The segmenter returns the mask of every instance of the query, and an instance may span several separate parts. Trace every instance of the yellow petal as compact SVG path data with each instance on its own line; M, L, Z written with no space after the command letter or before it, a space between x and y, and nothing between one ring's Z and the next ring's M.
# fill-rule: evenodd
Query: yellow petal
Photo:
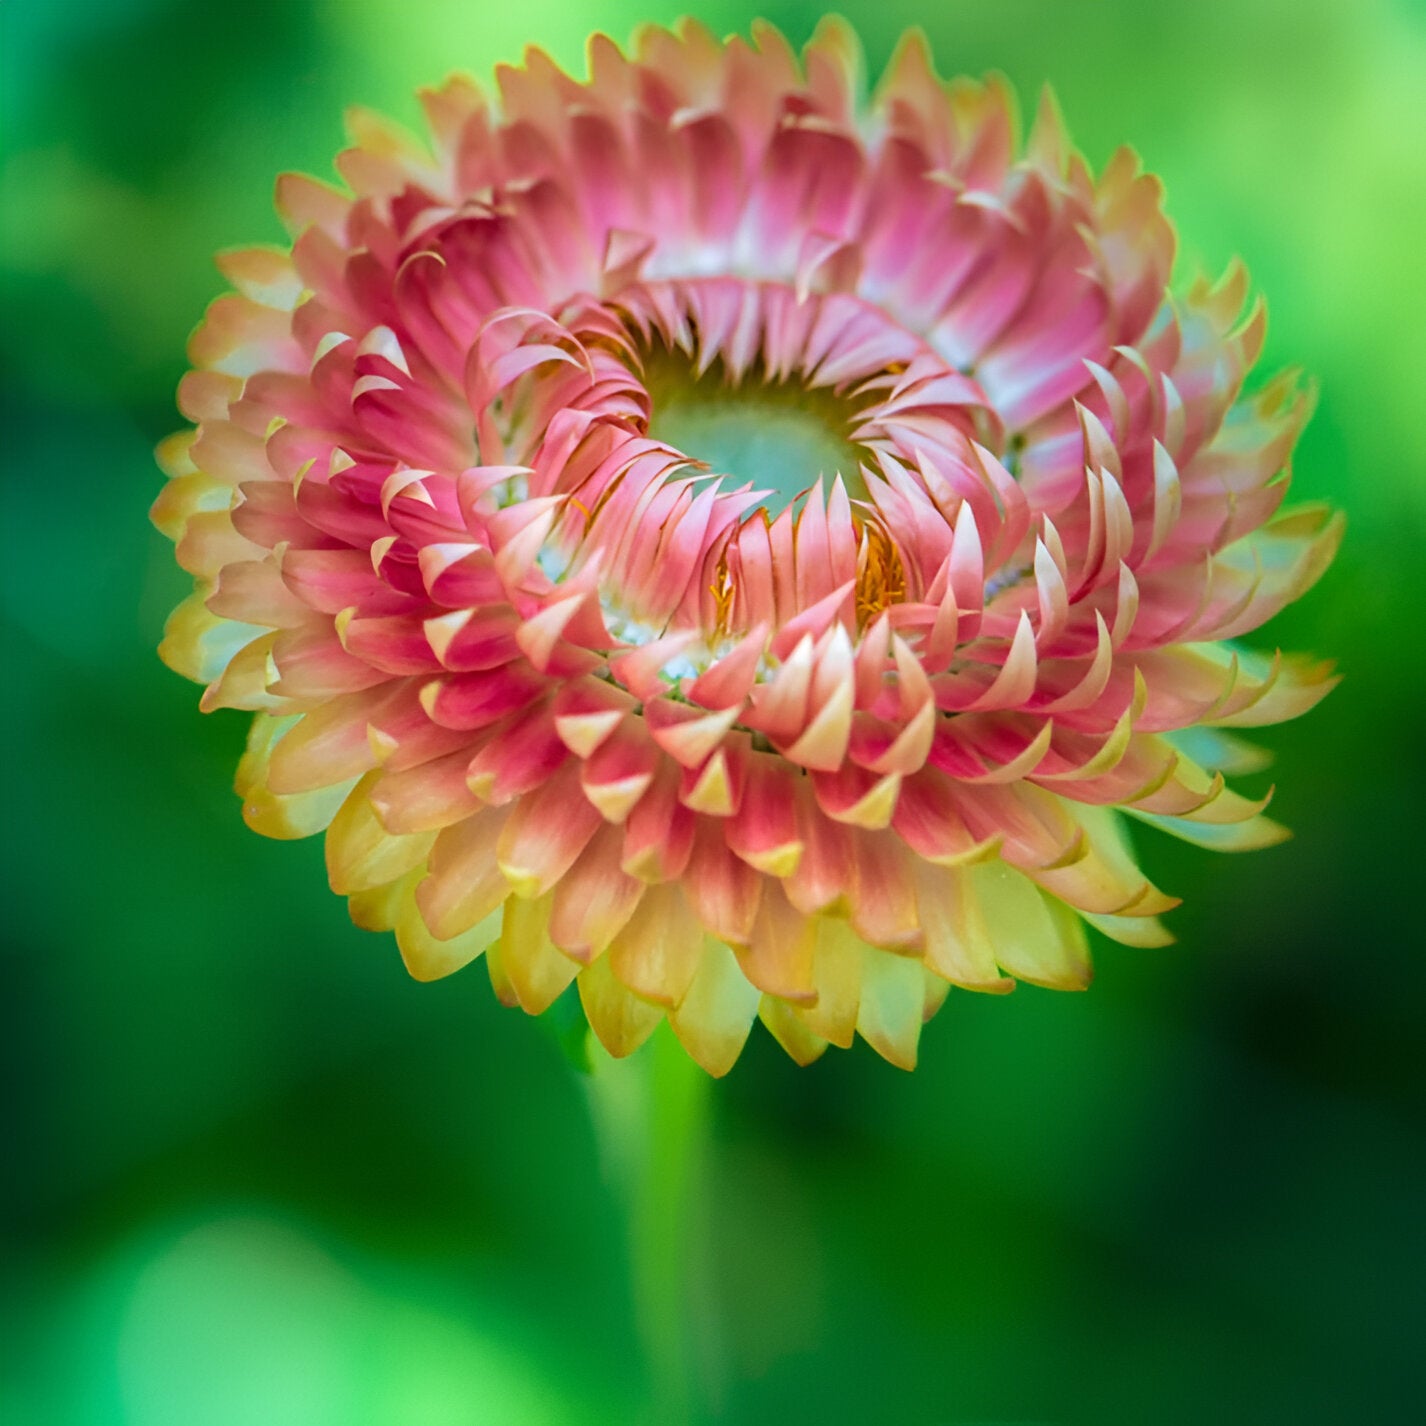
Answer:
M605 1049L615 1058L625 1057L641 1046L663 1017L663 1009L638 997L616 979L607 953L578 974L579 995L591 1028Z

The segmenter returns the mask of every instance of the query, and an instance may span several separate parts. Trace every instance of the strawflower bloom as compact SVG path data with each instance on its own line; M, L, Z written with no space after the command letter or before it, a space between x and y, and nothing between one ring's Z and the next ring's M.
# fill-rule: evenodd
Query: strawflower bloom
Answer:
M696 25L642 31L628 55L596 35L582 83L537 51L498 73L498 104L461 77L423 95L429 142L358 110L338 165L346 190L289 174L276 192L293 248L231 251L219 263L236 292L216 300L193 339L179 405L195 426L160 449L170 480L153 511L197 587L170 619L161 656L206 688L201 705L255 714L236 782L249 826L275 838L325 833L329 880L361 927L392 930L413 976L438 978L483 955L500 999L539 1014L575 981L591 1026L612 1055L629 1054L665 1016L691 1056L716 1075L733 1065L757 1016L800 1062L861 1035L892 1063L914 1065L920 1028L952 987L1086 986L1086 923L1133 947L1166 942L1159 915L1175 904L1139 870L1125 832L1129 818L1221 851L1265 846L1283 832L1224 780L1263 762L1233 731L1298 716L1331 687L1327 667L1233 645L1315 582L1333 556L1341 523L1321 506L1277 514L1310 399L1291 373L1243 393L1265 331L1242 269L1169 295L1174 238L1156 181L1123 149L1094 177L1045 98L1023 147L1005 82L937 79L919 37L904 41L869 105L861 101L854 36L828 22L799 59L770 27L722 44Z

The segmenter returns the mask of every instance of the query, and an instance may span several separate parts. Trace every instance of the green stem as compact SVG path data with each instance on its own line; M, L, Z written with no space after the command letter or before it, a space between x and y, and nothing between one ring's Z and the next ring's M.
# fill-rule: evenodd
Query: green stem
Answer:
M635 1314L648 1361L651 1423L666 1426L708 1420L712 1409L714 1326L706 1273L706 1225L703 1214L711 1082L663 1026L651 1041L627 1061L614 1061L595 1043L591 1044L592 1071L588 1079L591 1110L605 1171L625 1207Z

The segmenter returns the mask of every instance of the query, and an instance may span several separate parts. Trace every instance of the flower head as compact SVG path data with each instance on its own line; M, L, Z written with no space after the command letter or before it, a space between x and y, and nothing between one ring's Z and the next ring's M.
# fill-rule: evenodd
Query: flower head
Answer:
M694 1058L715 1074L732 1065L757 1014L800 1061L861 1034L892 1062L913 1065L919 1029L953 984L988 991L1088 983L1085 922L1132 946L1161 945L1169 899L1135 865L1124 815L1219 850L1263 847L1281 831L1223 779L1261 764L1231 730L1297 716L1328 690L1326 668L1231 646L1308 587L1332 558L1340 523L1321 507L1277 515L1308 398L1290 375L1243 394L1264 333L1242 269L1168 296L1174 241L1157 182L1124 150L1092 176L1046 99L1021 150L1012 96L1000 80L940 82L915 37L903 44L869 107L860 104L856 41L827 23L799 60L771 28L721 44L697 26L642 32L628 57L602 36L590 42L588 83L569 78L538 52L499 73L497 106L462 78L423 94L430 145L362 111L338 165L348 192L290 175L277 188L292 251L245 250L219 260L236 292L215 302L194 338L179 403L196 426L160 450L171 479L153 512L197 586L169 623L162 656L206 688L202 703L256 714L237 781L249 825L277 838L325 832L330 882L363 927L391 929L414 976L439 977L483 954L500 998L538 1014L575 981L593 1029L615 1055L630 1052L665 1015Z

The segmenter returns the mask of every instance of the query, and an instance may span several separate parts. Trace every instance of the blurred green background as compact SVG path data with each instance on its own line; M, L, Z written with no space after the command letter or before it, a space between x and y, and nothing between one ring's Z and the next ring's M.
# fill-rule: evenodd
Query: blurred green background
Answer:
M6 1260L0 1354L0 1421L138 1426L449 1426L633 1421L643 1392L618 1207L600 1172L581 1087L540 1027L496 1005L480 966L434 986L409 981L390 941L355 931L325 887L318 842L279 846L245 832L229 786L244 720L197 713L197 692L159 666L152 648L186 582L144 514L160 483L150 449L179 422L172 403L187 333L221 285L208 256L221 245L282 239L269 199L279 169L331 173L343 106L357 101L415 120L414 87L460 67L482 75L536 41L576 68L592 23L619 37L685 7L612 0L592 12L564 0L248 0L0 0L3 286L5 864ZM851 0L874 73L906 23L926 26L944 72L1005 70L1029 107L1049 80L1092 163L1129 140L1166 180L1186 273L1243 255L1272 312L1265 370L1298 362L1321 378L1321 406L1299 450L1295 491L1348 509L1349 540L1329 577L1263 637L1338 658L1347 680L1315 715L1268 735L1290 844L1236 860L1141 840L1160 883L1185 896L1174 949L1144 952L1102 944L1091 994L955 995L923 1039L923 1068L903 1076L862 1047L798 1071L758 1029L742 1064L718 1089L707 1175L727 1419L736 1422L1387 1422L1412 1419L1422 1400L1423 1267L1422 871L1426 439L1426 14L1403 0L1212 0L1208 3ZM818 11L775 0L760 11L801 43ZM717 30L744 28L757 10L715 2L693 8Z

